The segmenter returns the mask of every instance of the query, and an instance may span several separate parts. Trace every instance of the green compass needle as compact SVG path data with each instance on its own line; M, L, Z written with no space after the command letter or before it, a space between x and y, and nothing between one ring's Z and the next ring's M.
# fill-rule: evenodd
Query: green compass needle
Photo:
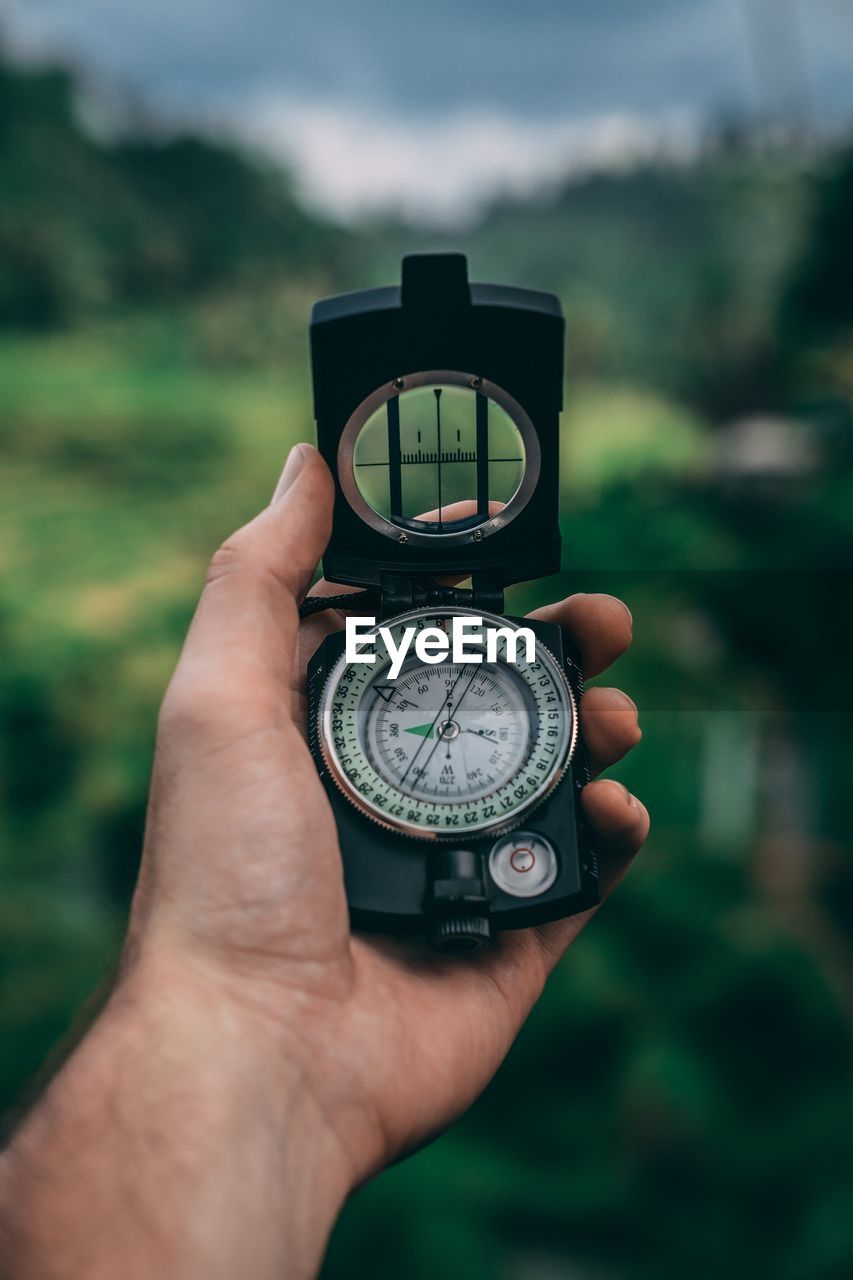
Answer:
M404 732L414 734L426 738L433 736L434 723L427 723L421 725L404 728Z

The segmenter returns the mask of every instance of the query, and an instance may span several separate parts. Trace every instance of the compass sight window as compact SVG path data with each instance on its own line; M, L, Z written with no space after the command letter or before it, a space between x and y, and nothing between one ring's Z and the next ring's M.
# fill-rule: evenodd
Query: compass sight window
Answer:
M510 397L475 375L444 373L403 376L368 398L353 415L343 435L339 469L347 497L366 517L377 516L387 532L430 536L469 535L491 521L517 499L536 445L526 416Z

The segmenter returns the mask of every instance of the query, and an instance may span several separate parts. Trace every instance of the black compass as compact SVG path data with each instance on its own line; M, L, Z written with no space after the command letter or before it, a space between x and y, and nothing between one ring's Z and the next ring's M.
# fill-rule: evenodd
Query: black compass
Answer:
M563 330L560 304L551 295L469 282L463 255L416 255L403 260L402 286L351 294L317 303L312 316L312 353L318 444L337 480L333 531L323 565L327 579L365 588L347 603L388 629L371 662L348 661L342 633L326 639L309 665L310 744L337 819L353 926L391 932L425 932L438 949L464 952L485 946L495 929L521 927L581 910L597 901L597 870L577 801L589 773L577 723L583 676L558 625L505 617L502 592L508 584L553 572L559 567L558 480ZM429 661L413 652L395 674L391 653L407 631L446 646L458 620L466 618L473 648L467 661ZM523 626L535 633L535 651L520 658L513 642ZM490 635L503 637L504 651L491 647ZM307 613L329 602L308 598ZM470 586L447 585L469 576Z

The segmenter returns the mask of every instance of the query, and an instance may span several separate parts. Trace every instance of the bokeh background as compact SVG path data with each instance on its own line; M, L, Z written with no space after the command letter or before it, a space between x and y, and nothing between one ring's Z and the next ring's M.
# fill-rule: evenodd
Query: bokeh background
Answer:
M139 857L156 712L213 547L266 501L290 443L311 438L306 323L315 296L396 280L403 250L448 246L469 252L473 277L556 290L569 317L560 580L516 591L516 608L577 588L621 593L634 612L636 644L614 673L640 704L645 742L616 773L649 804L654 834L628 883L566 959L494 1083L454 1131L353 1198L331 1241L326 1277L494 1276L508 1280L660 1280L710 1277L833 1280L853 1274L853 866L850 837L853 593L853 6L849 0L498 0L287 4L270 0L7 0L0 17L0 294L2 846L0 850L0 1108L12 1120L87 996L110 977Z

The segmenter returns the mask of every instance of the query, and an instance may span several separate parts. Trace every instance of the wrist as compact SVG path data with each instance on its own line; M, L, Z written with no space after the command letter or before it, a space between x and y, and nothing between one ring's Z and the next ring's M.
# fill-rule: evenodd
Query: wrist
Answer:
M118 1265L129 1280L161 1269L184 1276L229 1277L242 1270L254 1276L310 1275L317 1269L328 1234L352 1182L345 1154L309 1088L298 1047L287 1053L288 1010L283 1008L277 1032L187 958L150 952L127 968L103 1013L22 1127L5 1158L0 1216L20 1264L20 1276L112 1275Z

